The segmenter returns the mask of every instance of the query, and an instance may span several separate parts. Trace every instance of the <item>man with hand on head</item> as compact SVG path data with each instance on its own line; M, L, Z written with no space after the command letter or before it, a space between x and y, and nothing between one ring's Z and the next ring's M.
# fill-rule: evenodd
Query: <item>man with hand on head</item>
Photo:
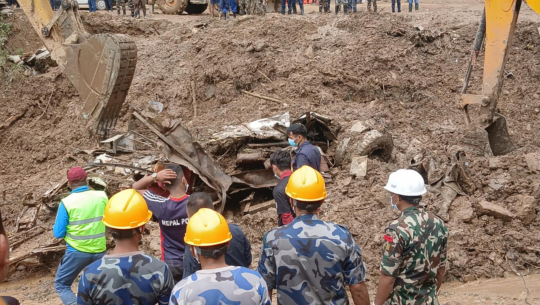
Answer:
M184 237L188 221L187 208L186 210L188 198L187 192L189 185L184 176L182 167L176 164L166 165L165 169L151 175L144 177L133 184L133 188L143 195L149 209L157 219L160 227L162 260L170 267L175 283L182 279L183 273L184 247L185 249ZM156 182L162 182L169 191L171 195L167 198L159 196L147 189L151 184Z
M251 247L249 240L246 237L243 232L238 226L229 223L228 226L232 236L227 252L225 255L225 262L230 266L238 266L250 268L252 260ZM188 216L190 218L201 209L204 208L214 210L214 206L210 196L206 193L199 192L191 195L188 200L187 207ZM183 279L202 269L199 263L191 253L189 245L186 245L184 259L184 268Z

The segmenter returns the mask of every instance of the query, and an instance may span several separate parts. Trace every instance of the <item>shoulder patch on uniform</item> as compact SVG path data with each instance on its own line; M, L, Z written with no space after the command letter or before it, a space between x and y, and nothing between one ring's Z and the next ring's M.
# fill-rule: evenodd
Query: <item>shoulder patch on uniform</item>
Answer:
M393 243L393 239L394 241L393 237L387 234L385 236L384 234L384 239L388 242Z

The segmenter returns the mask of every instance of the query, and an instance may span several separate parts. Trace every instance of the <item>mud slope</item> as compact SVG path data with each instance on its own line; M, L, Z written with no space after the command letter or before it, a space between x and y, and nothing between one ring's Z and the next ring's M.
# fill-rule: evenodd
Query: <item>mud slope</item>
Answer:
M447 172L456 156L456 145L462 132L463 120L457 103L476 23L457 25L434 21L420 33L400 16L383 13L379 15L358 14L345 17L311 15L285 18L275 14L226 22L199 17L180 23L152 20L138 21L114 18L106 14L83 15L85 23L95 32L130 33L137 42L139 63L118 130L126 130L130 108L144 110L152 99L165 104L164 117L181 118L203 145L223 126L245 122L289 111L293 117L309 110L333 117L347 130L355 121L367 121L391 133L396 147L389 163L370 159L367 177L355 179L349 176L347 167L332 169L333 183L328 185L330 195L324 210L324 218L349 226L364 253L369 270L369 288L374 289L380 259L384 228L397 214L390 208L388 196L381 189L391 171L411 165L411 158L421 153L423 162L434 160L434 172ZM484 199L506 207L514 213L520 213L521 203L533 197L533 215L538 211L537 201L540 197L538 175L530 171L525 162L524 154L539 151L537 119L540 107L540 37L537 30L539 23L522 22L518 28L506 70L511 71L515 77L506 81L499 109L507 116L512 139L521 150L492 160L472 155L460 156L472 185L467 196L460 196L452 203L448 215L450 231L448 279L471 280L475 278L508 276L513 273L509 250L516 256L515 263L522 271L539 266L540 218L536 217L525 226L521 217L505 220L484 215L478 204ZM24 195L31 192L37 198L62 177L68 167L87 161L71 156L75 149L96 148L96 142L88 137L83 120L79 118L80 105L76 91L57 69L43 75L21 78L5 93L0 102L6 109L0 113L0 126L15 116L17 121L0 129L0 190L6 193L2 208L8 227L13 226ZM274 208L263 213L235 218L252 241L254 257L258 257L262 233L276 225ZM438 214L443 202L440 187L434 186L423 201ZM241 94L243 89L284 101L279 103L257 99ZM43 210L37 224L51 226L54 216ZM195 83L195 96L198 106L197 117L193 115L191 82ZM475 73L470 90L479 90L480 75ZM53 235L47 231L42 241ZM206 94L214 89L215 95Z

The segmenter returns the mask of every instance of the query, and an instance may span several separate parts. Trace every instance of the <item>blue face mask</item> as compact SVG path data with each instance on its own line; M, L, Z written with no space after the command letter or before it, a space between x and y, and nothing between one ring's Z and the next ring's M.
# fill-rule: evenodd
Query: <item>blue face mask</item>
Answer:
M289 138L288 141L290 145L290 146L295 147L297 146L297 143L293 140Z
M393 196L395 195L391 195L390 197L391 203L392 208L397 209L398 209L397 205L393 203Z

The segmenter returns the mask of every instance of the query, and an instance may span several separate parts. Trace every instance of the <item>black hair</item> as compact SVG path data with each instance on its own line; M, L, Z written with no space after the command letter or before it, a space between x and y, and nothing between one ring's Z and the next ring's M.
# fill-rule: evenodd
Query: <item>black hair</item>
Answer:
M295 206L300 210L304 210L308 212L309 213L315 213L321 206L323 202L323 200L318 201L308 202L296 200L294 200Z
M200 251L200 255L207 258L219 259L221 257L226 254L229 246L229 242L226 243L213 246L205 247L199 247Z
M132 238L137 232L141 234L142 234L141 229L143 228L125 229L116 229L110 228L111 233L112 237L116 240L123 240Z
M399 195L400 198L404 201L411 204L415 205L415 206L419 204L422 198L422 196L407 196Z
M198 210L202 208L206 208L214 210L214 206L211 198L207 193L201 192L196 192L198 193L193 193L189 198L187 204L188 213L191 215L195 214Z
M176 173L176 177L177 176L175 179L167 180L170 181L170 184L164 183L165 187L170 190L172 188L177 186L181 184L182 179L184 176L183 172L183 168L179 165L175 164L169 164L163 169L169 169Z
M270 164L272 165L276 165L281 171L290 170L291 168L291 156L289 152L283 150L279 150L275 152L270 156Z
M289 133L291 133L294 135L300 135L306 139L307 139L307 130L305 126L299 123L295 123L297 124L293 124L289 127L288 127L286 131L288 137Z

